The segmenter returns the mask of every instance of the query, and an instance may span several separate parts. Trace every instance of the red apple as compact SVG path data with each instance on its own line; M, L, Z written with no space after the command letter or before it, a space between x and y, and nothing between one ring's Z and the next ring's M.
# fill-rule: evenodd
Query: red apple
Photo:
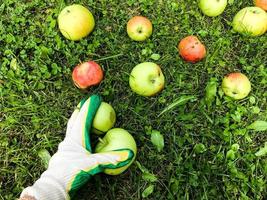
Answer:
M263 10L267 11L267 0L254 0L255 5L258 7L262 8Z
M196 36L187 36L181 40L178 46L179 53L182 57L185 60L194 63L199 61L203 59L206 55L206 49L205 47L199 40Z
M91 86L99 84L101 82L103 78L103 72L102 68L95 62L93 61L89 61L80 64L75 67L72 74L72 78L74 83L78 88L85 89Z

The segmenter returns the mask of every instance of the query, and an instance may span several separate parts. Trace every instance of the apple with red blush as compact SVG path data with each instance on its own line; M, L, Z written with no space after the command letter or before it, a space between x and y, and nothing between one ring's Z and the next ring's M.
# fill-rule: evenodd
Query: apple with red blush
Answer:
M251 85L250 81L246 75L239 72L234 72L227 75L223 78L222 85L223 92L228 96L234 99L238 100L247 97L251 90Z
M206 48L196 36L187 36L181 40L178 46L179 53L184 60L190 62L195 63L203 59L206 55Z
M266 11L267 11L267 0L254 0L255 7L256 6L261 8Z
M97 85L102 81L104 74L102 69L100 66L100 65L93 61L89 61L80 64L75 67L72 73L72 78L74 83L77 87L81 89L85 89L91 86Z

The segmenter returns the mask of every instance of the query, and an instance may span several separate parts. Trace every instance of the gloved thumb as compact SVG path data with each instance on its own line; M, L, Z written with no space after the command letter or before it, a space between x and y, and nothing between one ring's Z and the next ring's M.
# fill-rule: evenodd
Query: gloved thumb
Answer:
M129 149L118 149L120 150L116 150L107 152L91 154L88 154L87 158L83 159L84 160L79 160L80 164L76 161L76 165L81 166L83 165L85 167L82 167L80 172L76 175L69 185L70 194L74 192L82 185L87 182L90 177L96 174L101 172L105 172L105 170L113 170L114 173L110 173L108 174L113 175L118 174L116 170L119 170L120 173L126 169L133 161L135 157L135 155L133 151Z
M110 169L115 171L115 172L117 171L115 170L123 172L121 170L117 170L127 166L134 160L135 156L134 152L132 150L128 149L119 149L121 150L116 150L108 152L98 153L93 154L93 156L95 156L98 161L99 168L103 171L105 172L105 170ZM108 174L113 175L112 173L108 173Z

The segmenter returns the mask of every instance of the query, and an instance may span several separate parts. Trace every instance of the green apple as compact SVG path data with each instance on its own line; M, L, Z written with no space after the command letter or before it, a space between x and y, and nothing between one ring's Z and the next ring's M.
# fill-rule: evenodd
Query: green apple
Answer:
M115 169L106 169L105 168L104 173L111 175L116 175L120 174L126 170L132 163L136 157L137 149L136 143L134 139L131 134L127 131L121 128L114 128L110 130L109 130L96 146L95 152L98 153L105 152L122 149L130 149L133 151L134 155L134 159L127 165L123 167Z
M129 82L131 89L138 94L144 96L150 96L154 95L159 92L163 89L165 83L165 79L161 69L157 64L150 62L145 62L140 64L139 64L133 68L130 75Z
M88 9L81 5L75 4L74 4L64 8L60 13L58 17L58 25L60 30L64 37L68 38L67 39L76 41L81 39L89 34L93 29L95 25L95 23L94 18L92 14Z
M93 126L92 132L99 135L104 133L106 132L113 127L116 121L116 115L114 110L112 106L109 104L105 102L101 102L100 106L97 111L93 121L92 128Z
M250 92L251 90L251 84L248 78L244 74L236 72L237 73L231 73L225 76L222 82L222 88L224 92L227 96L231 97L237 100L245 98Z
M233 20L233 29L238 32L247 35L254 36L258 36L262 35L266 32L267 28L267 13L262 9L258 7L246 7L239 11L235 16Z
M127 32L130 38L136 41L143 41L150 37L152 33L153 27L151 22L148 18L141 16L135 16L129 20L127 24Z
M218 15L222 14L225 9L227 5L227 0L199 0L199 7L205 15L212 17L218 16Z

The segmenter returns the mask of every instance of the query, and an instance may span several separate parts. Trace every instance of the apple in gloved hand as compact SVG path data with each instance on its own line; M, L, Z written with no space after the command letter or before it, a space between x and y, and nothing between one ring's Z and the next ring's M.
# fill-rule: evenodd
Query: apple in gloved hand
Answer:
M131 89L138 94L144 96L151 96L156 94L162 90L164 86L165 82L165 79L161 69L157 64L150 62L145 62L135 66L132 70L130 75L129 82Z
M231 73L225 76L222 82L222 88L224 92L227 96L231 97L236 100L245 98L250 92L251 90L251 84L248 78L244 74L236 72L237 73Z
M72 73L72 78L74 83L77 87L81 89L85 89L91 86L99 84L102 80L104 75L103 76L103 72L102 68L95 62L93 61L89 61L80 64L75 67Z
M227 0L199 0L199 7L205 15L212 17L218 16L218 15L222 14L225 9L227 5Z
M262 8L263 10L267 11L267 0L254 0L255 5L258 7Z
M130 38L136 41L143 41L150 37L152 33L153 28L152 25L151 21L145 17L141 16L135 16L128 21L127 26L127 32Z
M134 155L134 157L132 161L127 165L123 167L115 169L105 169L104 172L105 173L109 175L116 175L120 174L126 170L132 163L136 157L137 149L136 143L134 139L131 134L127 131L121 128L114 128L110 130L109 130L96 146L95 151L97 153L105 152L122 149L129 149L133 151Z
M92 132L99 135L104 133L106 132L113 127L116 121L116 114L112 106L109 104L105 102L101 102L101 103L97 111L93 121L92 128Z
M81 39L91 33L95 25L95 23L94 18L92 14L88 9L81 5L75 4L74 4L64 8L60 13L58 17L58 25L60 30L64 37L68 38L67 39L76 41Z
M246 7L239 11L235 16L233 20L233 29L236 31L245 35L255 36L259 36L264 34L267 30L267 13L262 9L258 7Z
M181 40L178 46L179 53L184 60L194 63L199 61L203 59L206 55L206 49L205 47L196 36L187 36Z

